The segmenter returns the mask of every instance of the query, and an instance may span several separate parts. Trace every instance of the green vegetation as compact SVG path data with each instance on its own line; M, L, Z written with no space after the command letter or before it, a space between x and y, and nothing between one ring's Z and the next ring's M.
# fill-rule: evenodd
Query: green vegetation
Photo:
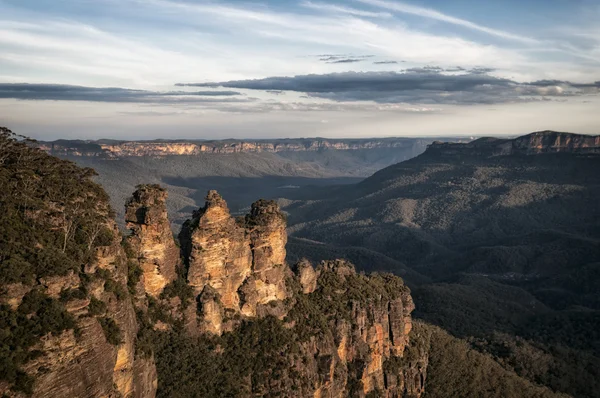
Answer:
M330 323L343 319L350 323L353 321L352 311L355 304L359 302L361 306L368 307L372 305L384 304L399 297L407 291L401 278L390 274L377 274L367 275L348 271L353 270L354 266L346 262L339 262L332 266L319 266L320 272L318 290L308 295L302 294L297 282L293 280L288 281L294 292L293 305L287 317L291 321L295 321L295 327L300 339L308 339L312 336L324 336L330 332Z
M454 397L461 398L465 396L482 397L540 397L566 397L565 395L553 393L550 389L539 386L511 371L505 369L496 362L492 357L473 350L467 342L453 337L439 328L420 322L415 322L410 346L418 345L427 346L429 354L429 362L427 370L425 397Z
M289 201L284 208L290 215L289 230L294 231L288 247L288 260L349 257L359 269L372 271L374 265L402 276L411 288L417 309L414 316L441 327L458 337L466 339L479 351L487 355L503 368L537 384L578 397L595 397L600 387L600 321L600 262L600 208L598 200L600 196L600 156L563 153L528 156L519 155L490 157L481 153L465 151L459 155L442 155L431 152L380 171L358 184L334 187L318 197L307 192L303 200Z
M114 345L118 345L122 343L122 338L121 331L119 327L113 319L108 317L104 317L100 318L97 318L103 330L106 339L109 343Z
M166 286L161 295L164 298L168 298L179 297L181 301L181 307L182 309L187 307L190 301L194 298L193 289L187 282L184 276L179 271L178 278L173 281Z
M12 389L30 394L35 380L22 371L22 366L43 353L35 349L41 338L49 334L57 336L68 330L72 330L76 338L80 337L76 319L64 307L73 300L89 299L89 285L95 278L105 279L105 289L114 293L119 300L127 296L123 288L113 280L109 271L100 269L95 275L84 274L84 269L95 257L97 247L112 245L116 236L111 228L113 213L109 207L107 195L99 185L92 181L96 174L92 169L81 169L73 163L57 159L35 148L32 141L15 135L9 130L0 127L0 238L0 297L19 302L19 293L12 293L11 284L21 283L16 288L28 291L16 309L0 304L0 380L9 383ZM62 290L58 300L45 295L45 286L50 277L65 276L71 272L80 278L80 287ZM120 331L113 319L99 318L108 341L114 344L120 343ZM106 304L91 296L88 310L90 316L102 316L106 314Z
M99 300L92 296L90 299L90 303L88 307L88 313L93 316L97 316L106 314L107 307L105 303L103 301Z
M154 334L153 339L156 344L155 356L160 380L157 397L192 397L277 396L276 391L294 387L284 384L294 380L289 377L291 370L287 355L295 349L293 332L283 327L282 323L274 318L268 317L263 319L243 323L231 333L227 333L220 338L207 336L191 338L175 332ZM280 396L286 396L280 392Z

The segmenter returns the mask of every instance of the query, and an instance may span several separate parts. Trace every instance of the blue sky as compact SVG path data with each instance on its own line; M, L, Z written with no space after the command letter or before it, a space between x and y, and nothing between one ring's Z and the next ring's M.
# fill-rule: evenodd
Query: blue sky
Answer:
M80 137L143 138L194 138L318 136L360 136L517 134L545 128L598 134L600 99L600 1L585 0L472 1L318 0L211 1L197 0L0 0L0 123L36 138Z

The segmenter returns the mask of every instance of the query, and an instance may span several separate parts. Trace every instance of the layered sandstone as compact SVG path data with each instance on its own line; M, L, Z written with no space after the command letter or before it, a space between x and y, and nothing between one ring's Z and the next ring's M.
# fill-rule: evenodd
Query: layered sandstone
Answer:
M132 234L127 238L133 250L143 272L143 284L145 292L152 296L157 297L161 294L166 285L176 279L177 275L176 269L179 259L179 251L173 239L167 215L166 204L167 192L158 186L154 185L144 185L138 187L126 205L126 223Z

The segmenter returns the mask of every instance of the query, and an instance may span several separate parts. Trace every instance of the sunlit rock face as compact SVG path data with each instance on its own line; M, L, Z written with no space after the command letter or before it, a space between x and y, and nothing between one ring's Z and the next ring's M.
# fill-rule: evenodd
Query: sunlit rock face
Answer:
M299 350L301 358L300 373L310 381L304 390L290 396L334 397L355 396L363 397L372 394L382 397L420 397L423 393L427 361L426 355L408 355L407 350L412 323L410 315L414 308L410 292L400 279L394 276L367 276L356 272L353 265L343 260L324 261L315 269L308 261L304 260L294 267L297 290L292 300L292 307L302 305L304 311L291 310L290 329L296 333L302 342ZM323 315L327 321L317 333L305 335L306 321L311 322Z
M231 216L226 203L216 191L212 191L207 195L205 206L193 214L193 218L184 224L180 237L184 251L184 256L188 264L188 282L194 289L196 295L200 294L206 285L210 285L219 296L224 308L239 309L239 296L237 292L252 270L252 253L250 245L250 237L243 225L241 225Z
M287 296L285 277L288 268L284 266L286 253L285 246L287 239L285 218L275 202L262 200L253 204L251 213L244 218L234 219L231 215L224 199L215 191L210 191L207 196L205 206L194 213L193 218L184 224L180 237L184 258L187 264L187 278L189 285L193 287L196 296L201 295L203 306L210 310L202 312L204 328L221 334L221 328L218 313L228 310L251 317L257 315L258 307L277 300L284 300ZM211 286L211 295L206 296L206 286ZM218 305L222 306L221 310L216 309Z
M158 186L152 185L142 185L138 189L129 200L126 205L126 223L131 232L128 240L136 256L143 273L143 283L145 291L151 296L158 297L168 283L176 279L176 269L179 259L179 250L174 242L167 214L166 206L167 192Z

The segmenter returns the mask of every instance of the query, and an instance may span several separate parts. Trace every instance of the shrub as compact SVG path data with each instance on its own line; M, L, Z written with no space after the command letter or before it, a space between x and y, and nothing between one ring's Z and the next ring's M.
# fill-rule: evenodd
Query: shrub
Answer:
M113 319L108 317L98 318L100 324L102 327L106 339L110 344L117 345L121 344L122 340L121 331L119 327Z

